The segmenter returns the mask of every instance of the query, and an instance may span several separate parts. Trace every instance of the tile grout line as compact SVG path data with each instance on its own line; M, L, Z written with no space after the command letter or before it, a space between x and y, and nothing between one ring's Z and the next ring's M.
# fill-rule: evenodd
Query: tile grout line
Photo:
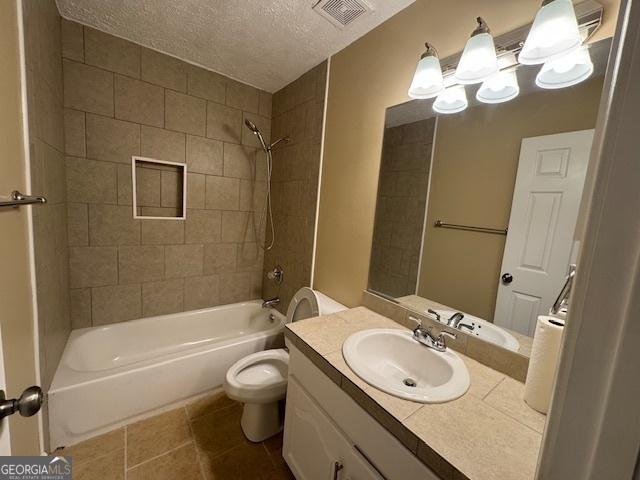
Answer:
M200 474L203 480L206 478L205 471L201 456L201 453L196 441L195 433L193 427L192 419L189 415L187 408L184 406L185 413L190 432L194 443L194 448L196 455L196 460L198 464Z
M127 466L127 471L135 469L167 455L174 452L179 449L184 447L192 443L193 443L193 438L176 446L164 452L153 457L149 458L130 467Z
M82 465L96 461L104 458L121 449L119 448L115 448L92 458L88 458L80 461L76 461L75 465ZM73 455L64 454L64 450L68 448L72 448L76 445L72 445L69 447L58 447L62 449L57 449L49 453L53 454L56 452L62 453L64 457L65 456L71 456L73 460ZM116 429L105 433L106 434L112 433L118 429ZM124 443L122 449L125 450ZM124 428L123 426L119 428Z
M505 381L506 377L505 375L494 387L492 387L483 397L482 395L481 400L485 403L489 403L484 401L494 390L498 388L498 386L502 384Z
M128 425L124 425L124 459L123 463L124 467L124 479L126 480L128 476L127 472L128 468Z
M520 425L526 427L541 436L544 433L537 430L536 429L515 416L510 412L488 402L486 400L491 393L502 383L506 380L507 376L501 381L482 399L482 403L490 407L501 414L511 419ZM546 415L545 417L545 425L546 423ZM543 430L544 432L544 425Z
M266 453L273 470L275 471L277 467L275 463L275 458L274 460L273 456L267 447L265 441L262 441L261 443Z

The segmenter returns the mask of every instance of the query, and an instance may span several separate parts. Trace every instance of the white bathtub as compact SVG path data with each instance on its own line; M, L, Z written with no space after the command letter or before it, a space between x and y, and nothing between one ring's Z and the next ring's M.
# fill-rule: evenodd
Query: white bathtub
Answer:
M51 447L71 445L119 426L157 410L221 386L227 369L240 358L254 352L284 346L282 334L285 317L273 309L261 309L261 301L251 301L200 310L147 318L99 327L74 330L70 335L48 394L48 401Z

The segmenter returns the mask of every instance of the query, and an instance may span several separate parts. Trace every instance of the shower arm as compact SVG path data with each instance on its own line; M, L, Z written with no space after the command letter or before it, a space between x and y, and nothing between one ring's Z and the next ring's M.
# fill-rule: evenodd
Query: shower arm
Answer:
M269 146L269 150L272 150L275 146L284 141L286 143L288 143L290 141L290 137L286 136L279 139L274 142Z

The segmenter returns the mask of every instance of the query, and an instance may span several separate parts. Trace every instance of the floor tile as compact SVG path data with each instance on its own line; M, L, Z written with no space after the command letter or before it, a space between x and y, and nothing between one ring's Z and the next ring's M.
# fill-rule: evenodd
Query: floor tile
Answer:
M187 414L190 420L198 417L212 413L216 411L231 407L238 406L238 403L228 398L222 391L218 393L206 396L186 406Z
M55 451L55 455L71 456L74 464L87 461L114 451L124 448L124 428L120 428L115 430L79 443L78 444Z
M262 442L265 446L270 454L282 449L283 441L283 432L281 432L276 435Z
M281 444L278 450L269 453L270 458L274 467L274 479L283 480L296 480L294 476L285 461L283 457L282 448Z
M127 472L127 480L172 480L176 479L185 480L201 480L202 476L196 450L194 444L188 444L147 462L140 464Z
M201 417L199 417L192 421L192 427L193 433L198 449L211 455L215 456L224 453L237 446L249 443L242 432L240 424L241 409L239 406L217 411Z
M72 462L72 474L73 480L122 480L125 478L124 471L124 450L120 449L100 457L84 462Z
M269 480L276 479L276 470L266 450L262 444L257 444L245 443L234 448L221 455L215 456L206 453L202 453L200 458L202 463L204 476L208 480Z
M127 466L131 467L169 451L191 440L191 434L185 410L183 407L136 423L127 427Z
M176 409L130 425L64 449L60 449L55 453L73 456L73 479L78 480L125 480L125 458L127 470L126 480L205 480L295 480L282 456L283 432L260 443L253 443L246 439L240 425L242 405L229 399L222 392L199 399L184 408Z

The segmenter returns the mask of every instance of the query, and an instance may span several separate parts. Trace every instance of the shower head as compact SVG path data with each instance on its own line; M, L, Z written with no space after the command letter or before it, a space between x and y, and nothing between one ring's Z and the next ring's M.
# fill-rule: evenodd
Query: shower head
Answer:
M245 119L245 125L255 134L259 133L259 129L257 127L251 120L247 119Z
M249 119L245 119L245 124L248 129L257 136L265 152L269 152L269 148L266 143L260 131L256 125L250 120Z
M267 153L271 151L273 147L281 142L289 143L290 137L286 136L277 140L268 146L265 141L263 136L258 127L249 119L245 119L245 126L253 133L258 136L258 138L265 152Z

